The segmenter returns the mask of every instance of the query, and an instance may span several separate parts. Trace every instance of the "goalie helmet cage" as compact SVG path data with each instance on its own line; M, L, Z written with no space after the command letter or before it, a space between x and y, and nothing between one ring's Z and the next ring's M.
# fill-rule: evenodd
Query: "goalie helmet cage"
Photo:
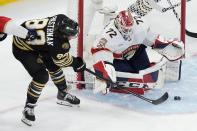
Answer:
M185 43L185 28L186 8L186 0L171 0L172 4L176 4L180 2L181 2L181 6L175 8L181 20L181 24L180 25L175 15L172 10L170 10L165 13L161 13L157 11L153 11L147 15L145 19L147 20L148 17L148 23L154 23L152 24L153 26L152 27L156 29L157 32L158 28L159 27L165 27L163 33L160 29L158 32L168 37L168 35L172 38L176 37L179 38ZM89 5L91 1L98 1L96 0L67 0L66 3L67 7L66 5L67 10L66 14L77 21L78 21L80 27L80 31L79 36L77 40L72 40L71 45L71 52L74 56L78 56L83 57L85 52L89 52L90 49L85 47L88 46L93 43L91 42L93 41L89 42L86 41L84 45L84 39L86 39L86 35L89 33L84 33L84 30L86 30L86 28L90 28L90 27L94 23L88 22L92 24L87 26L90 26L89 27L84 27L84 25L87 25L84 21L89 16L84 16L85 12L91 12L91 10L87 10L88 3ZM137 0L103 0L103 6L110 6L113 4L118 6L118 10L120 10L127 9L129 5L135 2ZM77 74L70 70L68 72L65 68L66 79L72 81L72 80L76 81L75 80L79 81L84 80L84 75L80 73ZM165 0L158 3L158 4L164 7L168 7L170 6L167 2L167 0ZM102 22L100 18L99 20L96 20L97 23ZM174 36L174 33L172 34L173 31L176 32L176 36ZM76 87L81 88L81 84ZM173 28L169 29L171 28L165 28L169 26ZM155 23L158 26L154 27ZM93 20L94 22L96 21L92 18L92 22ZM88 18L88 20L90 19L91 21L91 18ZM158 21L153 21L156 19ZM168 22L170 23L165 23Z

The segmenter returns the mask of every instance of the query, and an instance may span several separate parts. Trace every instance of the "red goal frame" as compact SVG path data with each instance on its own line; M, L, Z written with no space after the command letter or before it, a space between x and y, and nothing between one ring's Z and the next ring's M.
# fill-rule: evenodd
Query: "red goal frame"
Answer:
M78 0L78 22L80 29L79 35L78 38L78 43L77 52L77 56L81 57L82 59L83 57L83 42L84 26L84 0ZM84 73L78 73L77 76L77 80L80 81L84 80ZM84 87L80 84L78 84L77 87L78 89L82 89Z

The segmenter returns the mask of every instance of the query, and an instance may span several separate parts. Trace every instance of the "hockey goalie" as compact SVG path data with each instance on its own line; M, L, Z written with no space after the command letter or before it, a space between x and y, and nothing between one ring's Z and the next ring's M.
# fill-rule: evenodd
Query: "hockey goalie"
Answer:
M112 91L125 93L121 88L134 91L139 94L143 94L142 92L138 92L139 88L143 90L159 88L163 87L165 79L166 62L171 61L176 61L182 58L184 54L184 43L176 39L167 39L163 38L160 34L154 33L146 23L146 21L139 16L127 10L124 10L119 12L117 16L109 22L98 36L93 45L91 51L93 56L94 62L93 66L96 73L101 76L116 83L120 86L117 88L100 79L96 78L94 88L94 92L101 92L105 95L110 90ZM157 52L162 56L159 62L155 63L151 63L147 54L146 47L150 47Z

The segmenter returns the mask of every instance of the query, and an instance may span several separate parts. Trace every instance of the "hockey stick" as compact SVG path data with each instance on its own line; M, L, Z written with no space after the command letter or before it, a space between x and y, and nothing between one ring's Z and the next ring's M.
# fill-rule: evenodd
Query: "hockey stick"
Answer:
M127 90L131 90L138 94L144 94L144 91L147 90L151 89L147 84L134 82L122 81L117 81L117 84L119 88L125 88ZM93 89L95 86L95 82L81 81L70 80L68 81L69 80L65 81L70 85L74 85L81 84L86 86L91 89ZM128 92L123 92L123 91L118 89L118 91L116 87L112 87L114 88L110 88L111 93L112 92L127 93L128 95Z
M186 29L186 34L191 37L196 38L197 38L197 33L191 32L187 30Z
M91 74L99 78L100 79L105 80L105 81L113 86L114 86L119 89L135 96L139 98L152 104L157 105L162 103L168 99L168 93L167 92L165 93L159 98L155 100L150 99L143 96L135 93L131 91L125 90L127 89L118 88L117 84L110 80L103 77L99 75L87 68L85 70Z
M137 88L142 88L146 89L144 88L150 89L152 88L149 88L147 84L145 84L137 82L122 81L117 81L116 85L114 86L122 87ZM80 81L70 80L65 81L69 84L75 84L73 85L78 84L95 84L95 82Z
M186 33L186 35L190 36L191 37L197 38L197 33L192 32L187 30L188 29L185 29ZM181 22L180 18L178 14L174 8L172 8L173 12L177 19L178 19L179 23L181 23ZM167 0L170 5L172 6L172 4L170 0ZM188 1L189 0L187 0L187 1Z
M66 82L69 84L94 84L94 82L90 82L82 81L76 81L72 80L74 81L67 80Z

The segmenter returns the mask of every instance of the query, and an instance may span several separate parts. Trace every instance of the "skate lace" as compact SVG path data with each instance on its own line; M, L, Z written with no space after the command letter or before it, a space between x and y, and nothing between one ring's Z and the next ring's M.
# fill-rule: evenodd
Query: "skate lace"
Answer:
M71 95L72 94L67 94L65 97L66 99L75 100L75 96Z
M28 108L28 107L24 110L27 111L28 115L29 115L33 116L34 114L34 109L32 108Z

